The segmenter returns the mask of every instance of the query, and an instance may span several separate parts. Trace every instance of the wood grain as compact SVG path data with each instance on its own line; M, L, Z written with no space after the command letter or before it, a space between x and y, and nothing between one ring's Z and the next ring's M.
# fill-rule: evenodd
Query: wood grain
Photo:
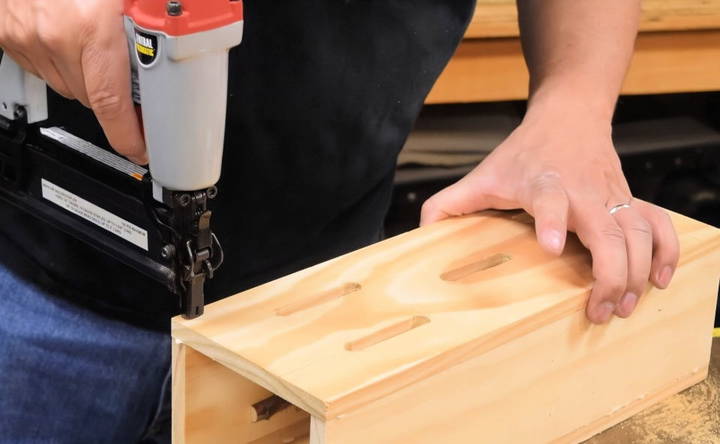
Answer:
M621 443L644 444L669 443L678 444L720 443L720 338L716 337L713 341L709 376L706 380L659 403L594 437L583 444L614 444Z
M210 306L201 319L174 322L174 335L212 358L245 371L253 365L262 376L259 382L285 399L319 417L340 414L333 407L347 404L347 397L357 398L362 393L377 397L422 376L418 369L448 365L465 356L458 347L469 342L486 343L510 324L560 306L559 317L569 310L578 310L590 286L590 277L586 254L578 243L571 243L563 262L539 250L530 226L496 215L463 218L395 238L315 267ZM370 347L362 352L347 352L345 344L405 320L410 316L425 316L433 319L431 323ZM359 282L363 290L289 316L277 316L277 308L314 294L342 286L346 282ZM514 260L469 276L458 283L440 279L442 272L496 253L510 254ZM515 285L515 279L537 279L535 293L530 294ZM396 376L396 383L390 378L378 380L378 375ZM495 233L491 241L487 236L488 232Z
M720 0L643 0L640 27L640 31L674 31L715 29L720 28ZM519 33L517 18L516 0L478 0L475 13L468 30L465 38L484 38L517 37Z
M522 442L542 436L542 441L576 442L703 378L707 371L720 259L720 234L713 228L675 214L673 218L681 240L682 256L672 287L667 290L648 289L632 319L612 321L608 326L591 326L585 319L583 309L592 281L588 254L572 236L562 258L545 254L537 245L530 222L522 213L489 212L437 223L319 265L208 306L204 317L193 320L173 319L173 336L229 371L222 377L204 374L204 381L219 381L238 373L245 384L259 392L251 400L238 393L239 405L251 405L273 392L312 415L309 442L325 443L396 442L471 442L479 437L503 438L504 442ZM206 422L196 419L185 404L186 424ZM231 406L222 398L221 417ZM282 426L306 427L297 421ZM278 311L290 306L301 310Z
M622 94L647 94L720 90L720 22L717 30L655 33L639 34L632 63L623 86ZM501 39L481 39L465 40L460 46L426 100L427 104L520 100L527 98L529 78L518 38Z
M184 344L175 341L173 352L173 444L216 442L214 443L244 443L263 444L289 442L294 438L301 439L308 436L310 420L309 415L300 409L293 407L280 411L269 419L255 422L256 415L252 405L270 396L269 392Z
M646 295L637 318L628 321L615 320L609 328L595 328L588 325L581 312L555 322L514 341L364 406L328 422L326 438L329 442L346 444L411 442L415 444L483 442L523 443L538 442L578 442L683 389L704 379L707 369L707 347L711 337L693 326L700 318L707 324L712 312L712 300ZM692 278L693 273L687 273L679 279ZM658 310L666 311L666 316L657 316ZM357 429L363 431L362 437L356 434ZM678 378L667 378L670 373Z
M171 428L172 442L175 444L184 444L187 442L186 437L186 417L191 416L193 412L186 409L186 405L188 401L186 390L186 385L187 375L185 370L187 365L186 356L187 347L177 341L173 341L172 344L172 412L172 423Z

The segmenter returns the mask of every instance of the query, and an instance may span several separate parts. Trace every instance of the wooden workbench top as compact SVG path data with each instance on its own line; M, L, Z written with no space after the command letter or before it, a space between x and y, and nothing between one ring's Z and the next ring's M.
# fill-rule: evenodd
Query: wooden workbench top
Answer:
M349 254L207 306L205 316L194 320L173 319L173 336L244 374L248 374L291 402L319 418L334 417L343 412L386 395L464 361L469 354L481 354L561 318L583 310L592 281L589 254L573 236L561 258L544 253L537 243L529 215L515 212L488 212L440 222ZM720 237L715 229L675 214L673 218L681 240L683 262L689 264L708 254L719 251ZM618 319L612 329L623 329L623 320ZM660 291L652 288L646 298ZM702 271L711 275L715 270Z
M622 94L654 94L720 90L720 0L643 0L640 30L633 59L622 90ZM528 75L520 44L515 0L478 0L475 13L464 40L425 102L429 104L460 103L527 99Z
M709 376L705 381L667 399L585 442L585 444L614 444L621 443L644 444L670 443L677 444L707 444L720 443L720 338L714 338Z
M678 31L715 29L720 28L720 0L642 0L642 16L640 26L641 32L654 31ZM517 37L519 33L517 19L516 0L478 0L475 13L465 38L484 38Z

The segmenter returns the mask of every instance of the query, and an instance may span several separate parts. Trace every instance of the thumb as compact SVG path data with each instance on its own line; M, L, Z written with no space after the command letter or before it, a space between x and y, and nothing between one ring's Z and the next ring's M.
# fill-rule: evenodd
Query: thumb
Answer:
M481 181L470 180L468 176L458 182L442 190L431 197L422 205L421 214L420 227L429 224L451 217L472 213L493 207L490 197L484 192L485 188Z

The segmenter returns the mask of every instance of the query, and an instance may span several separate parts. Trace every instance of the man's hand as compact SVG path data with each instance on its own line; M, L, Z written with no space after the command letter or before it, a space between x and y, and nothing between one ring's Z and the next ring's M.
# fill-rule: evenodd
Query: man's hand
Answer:
M120 153L139 163L147 163L144 141L131 97L130 84L130 70L127 44L123 23L123 0L0 0L0 47L26 70L45 80L52 89L67 98L76 99L93 110L113 147Z
M610 124L583 117L588 111L567 109L560 114L530 113L521 125L473 171L460 181L435 195L423 205L421 224L426 224L451 216L470 213L489 208L504 209L522 208L534 216L537 237L543 249L559 255L564 247L567 230L574 231L592 254L595 283L587 307L587 318L596 323L606 323L613 314L626 318L632 313L649 279L656 287L664 288L669 284L678 259L678 240L667 213L651 204L632 198L611 139ZM624 208L611 215L608 209L622 203L630 203L630 208Z
M611 121L616 100L631 57L640 14L640 0L517 0L523 48L530 75L530 96L527 113L520 127L479 166L465 178L429 199L423 207L422 223L426 224L445 217L473 212L488 208L523 208L534 216L538 240L545 249L558 255L562 251L567 230L575 231L592 254L595 282L587 307L587 318L596 323L605 323L615 314L624 318L631 314L649 279L658 287L663 288L669 284L678 260L679 248L675 232L667 214L655 206L632 198L611 139ZM611 214L610 209L623 204L631 205Z

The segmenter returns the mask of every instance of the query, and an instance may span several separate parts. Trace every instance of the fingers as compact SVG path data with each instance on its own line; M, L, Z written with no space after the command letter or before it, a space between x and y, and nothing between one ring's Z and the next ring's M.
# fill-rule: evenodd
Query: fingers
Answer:
M485 192L486 187L485 180L481 177L477 177L465 176L467 177L435 194L424 203L421 210L421 218L420 225L423 226L449 217L472 213L492 207L492 203Z
M73 94L68 87L65 81L61 75L50 57L39 57L33 60L35 60L34 64L41 78L44 79L48 86L63 97L71 100L75 98Z
M11 45L6 51L25 71L29 72L42 79L56 92L66 98L73 100L74 96L67 84L66 80L57 68L52 56L55 50L54 48L46 44L45 35L41 33L26 33L21 45L17 47Z
M19 52L17 52L8 48L3 48L4 53L9 56L24 70L40 78L40 75L38 71L30 60Z
M667 213L655 206L635 199L629 208L622 208L611 215L603 203L589 199L572 203L558 175L547 173L535 178L520 195L520 202L513 202L499 197L487 176L470 174L466 178L436 194L423 205L421 220L423 225L452 216L466 214L489 208L506 209L520 205L534 215L538 241L545 250L557 254L562 253L568 228L572 228L592 254L594 283L586 310L588 319L595 323L606 323L615 315L625 318L632 314L645 290L648 280L661 288L666 287L677 265L679 250L677 237Z
M628 272L627 284L625 292L621 298L615 311L616 315L625 318L631 315L635 308L639 298L643 293L649 278L652 260L653 242L652 229L650 225L635 208L632 206L616 212L613 216L618 225L622 230L625 236L627 250Z
M27 57L21 53L5 48L5 53L13 59L23 70L32 74L39 78L43 79L54 91L66 98L70 99L74 98L65 81L49 58L34 57L32 61Z
M146 150L142 133L131 97L130 84L130 69L127 44L123 22L123 5L121 1L105 2L98 0L79 2L75 1L61 2L60 7L54 2L0 1L0 45L11 50L7 52L26 70L44 79L51 88L67 98L75 98L93 109L111 145L120 153L139 163L147 163ZM58 20L57 8L63 9L62 20Z
M85 87L85 81L80 62L76 63L67 63L63 60L59 60L56 58L52 59L59 74L65 82L66 87L72 97L82 103L86 107L91 108Z
M567 231L567 221L569 202L561 182L556 174L543 174L535 179L530 186L528 199L524 206L535 217L535 231L539 243L548 252L558 255L562 253L565 244Z
M587 306L586 311L588 319L595 323L605 323L609 321L618 306L627 286L628 280L628 256L624 231L607 211L605 207L599 204L584 206L576 206L575 217L575 230L582 243L590 250L592 257L592 272L595 280Z
M69 39L58 29L46 22L41 25L37 31L37 42L36 49L40 54L35 58L52 67L52 72L49 77L44 77L50 86L66 98L76 99L88 107L87 96L81 67L80 52L75 41Z
M652 204L639 200L635 199L633 205L645 220L649 222L652 231L653 245L653 255L650 276L652 283L659 288L665 288L669 285L678 262L680 249L677 235L670 218L667 212Z
M130 69L125 38L109 39L99 45L86 47L82 55L82 69L88 101L113 148L133 161L142 164L147 163L146 149L131 96L130 83Z
M593 259L593 272L595 283L588 303L587 314L590 320L597 323L607 322L613 313L621 317L627 317L631 315L644 291L647 281L652 280L657 287L664 288L668 285L678 261L679 251L677 236L668 215L656 206L634 199L631 207L621 209L611 217L602 206L579 215L576 230L583 243L590 249Z

